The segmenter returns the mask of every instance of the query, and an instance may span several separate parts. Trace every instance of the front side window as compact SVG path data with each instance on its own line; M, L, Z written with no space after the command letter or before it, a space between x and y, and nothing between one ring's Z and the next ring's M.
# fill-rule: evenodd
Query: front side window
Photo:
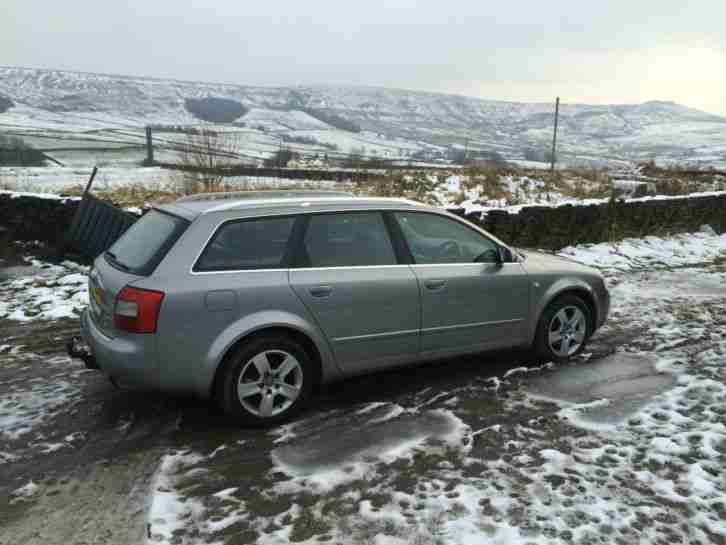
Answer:
M393 214L401 229L416 264L477 263L493 263L498 261L498 246L491 240L460 222L438 214L397 212Z
M194 268L195 271L249 270L278 268L282 266L288 243L295 221L295 217L284 217L280 218L266 218L231 221L224 224L219 228L203 252Z
M331 267L393 265L397 263L393 247L382 215L377 212L363 213L336 213L315 215L311 216L303 241L299 263L300 267Z

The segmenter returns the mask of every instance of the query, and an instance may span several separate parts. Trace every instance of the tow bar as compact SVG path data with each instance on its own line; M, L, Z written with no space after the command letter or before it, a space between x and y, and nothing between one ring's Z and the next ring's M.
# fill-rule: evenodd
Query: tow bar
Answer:
M66 351L71 358L76 358L82 360L88 369L96 370L100 369L88 344L80 337L74 335L66 344Z

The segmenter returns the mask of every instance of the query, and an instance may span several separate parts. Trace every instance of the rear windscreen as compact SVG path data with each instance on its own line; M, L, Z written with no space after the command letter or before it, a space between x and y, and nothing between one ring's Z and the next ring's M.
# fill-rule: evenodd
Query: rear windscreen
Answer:
M105 255L110 264L127 272L140 275L150 275L189 224L187 220L156 210L152 210L146 214L128 229L111 247Z

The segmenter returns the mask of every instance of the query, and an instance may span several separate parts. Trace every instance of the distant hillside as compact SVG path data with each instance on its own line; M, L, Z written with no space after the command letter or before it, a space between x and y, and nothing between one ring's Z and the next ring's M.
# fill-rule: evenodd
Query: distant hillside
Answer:
M525 155L548 150L552 127L553 104L506 102L413 91L367 87L314 86L298 87L263 87L6 67L0 69L0 95L15 105L0 115L0 123L39 128L78 130L81 126L95 130L158 124L198 123L203 117L195 106L206 104L209 121L234 121L260 133L249 142L270 140L256 149L261 157L273 151L281 135L311 139L342 150L362 148L374 154L438 160L450 156L453 149L464 149L471 156L496 152L507 159L525 159ZM562 101L559 139L561 157L570 161L643 160L653 158L666 161L719 166L726 166L726 119L670 102L655 101L632 105L594 105L572 104Z

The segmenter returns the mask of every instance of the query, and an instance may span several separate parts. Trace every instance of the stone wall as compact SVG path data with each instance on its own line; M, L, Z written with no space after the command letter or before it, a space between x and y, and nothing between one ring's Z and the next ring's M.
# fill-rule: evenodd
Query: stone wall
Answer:
M494 210L483 215L479 213L465 214L463 208L451 211L477 224L504 241L515 246L528 248L559 249L568 245L614 241L629 237L641 237L647 235L665 235L684 232L698 231L702 225L709 224L719 233L726 232L726 194L705 196L629 202L616 201L598 205L580 206L567 205L556 207L525 207L517 214Z
M483 216L479 213L465 215L463 209L452 211L481 226L499 238L515 246L532 248L557 249L573 244L604 242L647 235L665 235L682 232L698 231L702 225L709 224L719 233L726 232L726 194L708 196L627 202L613 202L591 206L525 207L517 214L494 210ZM0 227L7 229L3 236L6 240L39 241L57 247L62 241L78 205L78 200L49 199L27 196L14 197L0 192Z
M8 193L0 193L0 226L6 229L5 236L7 240L20 241L33 241L37 240L55 247L60 244L73 218L76 209L80 201L76 199L44 198L29 196L18 196Z

